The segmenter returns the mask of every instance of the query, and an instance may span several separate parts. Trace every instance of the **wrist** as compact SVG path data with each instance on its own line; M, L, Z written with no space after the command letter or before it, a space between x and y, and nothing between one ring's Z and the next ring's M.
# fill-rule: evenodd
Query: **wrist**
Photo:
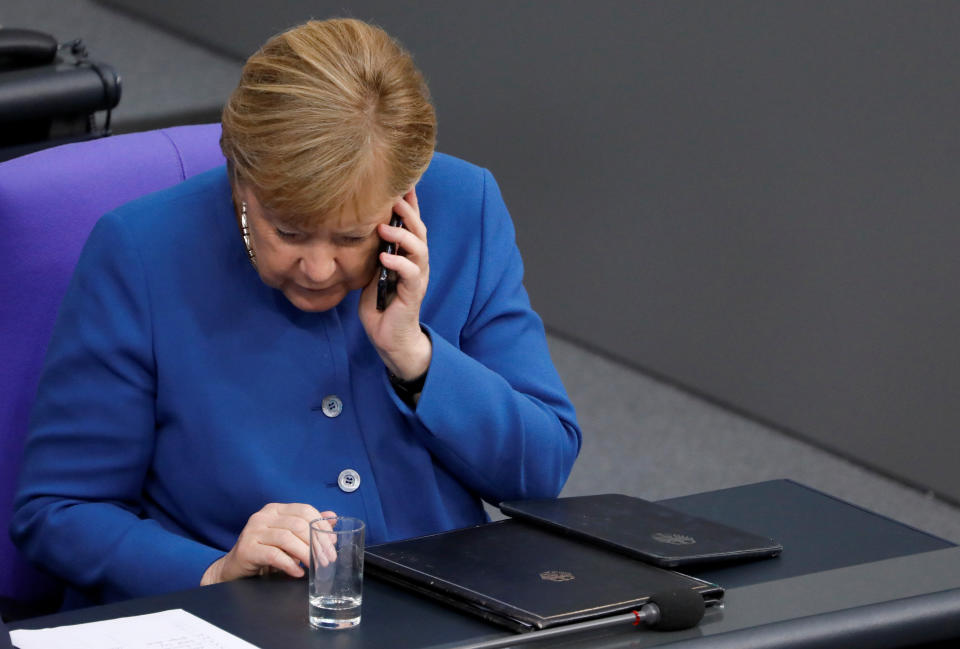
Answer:
M209 565L207 569L204 573L200 583L201 586L206 586L215 584L221 581L220 575L223 561L224 561L224 556Z
M402 382L414 382L426 375L432 359L432 342L421 326L420 335L416 342L408 348L406 353L396 355L391 362L385 359L385 363L392 382L396 380Z
M421 341L411 357L411 361L400 367L388 363L386 368L391 386L399 398L411 409L415 409L424 386L432 358L432 342L421 325Z

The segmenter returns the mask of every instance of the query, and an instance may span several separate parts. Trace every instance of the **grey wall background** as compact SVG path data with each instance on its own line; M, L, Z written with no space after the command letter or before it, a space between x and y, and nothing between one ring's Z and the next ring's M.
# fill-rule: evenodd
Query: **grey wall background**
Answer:
M516 220L532 300L552 330L911 483L960 502L960 404L960 306L954 296L960 275L957 199L960 175L960 2L802 1L562 2L486 3L302 2L112 0L104 4L126 9L231 56L243 58L270 34L312 16L352 15L379 23L409 46L428 78L441 116L440 149L493 168Z

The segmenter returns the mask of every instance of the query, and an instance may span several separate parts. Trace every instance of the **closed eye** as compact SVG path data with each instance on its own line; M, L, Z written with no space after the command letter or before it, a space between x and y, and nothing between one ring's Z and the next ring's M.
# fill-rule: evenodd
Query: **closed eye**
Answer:
M341 244L345 246L354 246L362 244L370 238L373 232L361 235L340 235L338 238Z
M300 234L296 232L288 231L284 230L278 227L275 227L275 231L278 236L282 239L287 240L295 240Z

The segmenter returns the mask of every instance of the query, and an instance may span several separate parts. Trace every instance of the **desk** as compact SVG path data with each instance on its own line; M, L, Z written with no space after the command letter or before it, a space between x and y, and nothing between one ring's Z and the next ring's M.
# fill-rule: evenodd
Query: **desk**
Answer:
M776 538L784 545L783 555L774 559L689 572L728 587L724 610L710 612L698 628L676 632L635 630L630 626L551 642L551 647L647 647L669 645L675 649L775 647L885 647L908 646L960 636L960 549L948 542L784 479L666 500L667 505ZM275 577L244 580L20 621L11 628L44 628L181 607L265 649L388 647L392 649L452 649L460 644L509 635L505 630L373 578L365 581L363 619L360 628L338 632L320 632L309 629L306 618L306 589L303 580Z

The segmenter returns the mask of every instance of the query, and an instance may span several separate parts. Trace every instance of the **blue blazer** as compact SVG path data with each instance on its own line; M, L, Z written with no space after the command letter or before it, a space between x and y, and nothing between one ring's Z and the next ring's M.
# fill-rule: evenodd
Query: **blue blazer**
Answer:
M432 273L420 316L433 344L432 362L416 411L399 400L357 316L357 290L327 313L300 312L278 291L264 285L246 257L235 220L226 171L221 167L104 215L89 237L60 310L33 413L10 533L27 557L84 592L94 602L195 587L210 564L231 548L249 516L270 502L302 502L366 520L370 544L481 523L486 519L481 501L557 496L568 475L582 440L573 410L549 356L542 323L532 310L522 283L522 264L509 214L490 172L438 153L416 189L428 232ZM324 408L333 396L343 409Z

